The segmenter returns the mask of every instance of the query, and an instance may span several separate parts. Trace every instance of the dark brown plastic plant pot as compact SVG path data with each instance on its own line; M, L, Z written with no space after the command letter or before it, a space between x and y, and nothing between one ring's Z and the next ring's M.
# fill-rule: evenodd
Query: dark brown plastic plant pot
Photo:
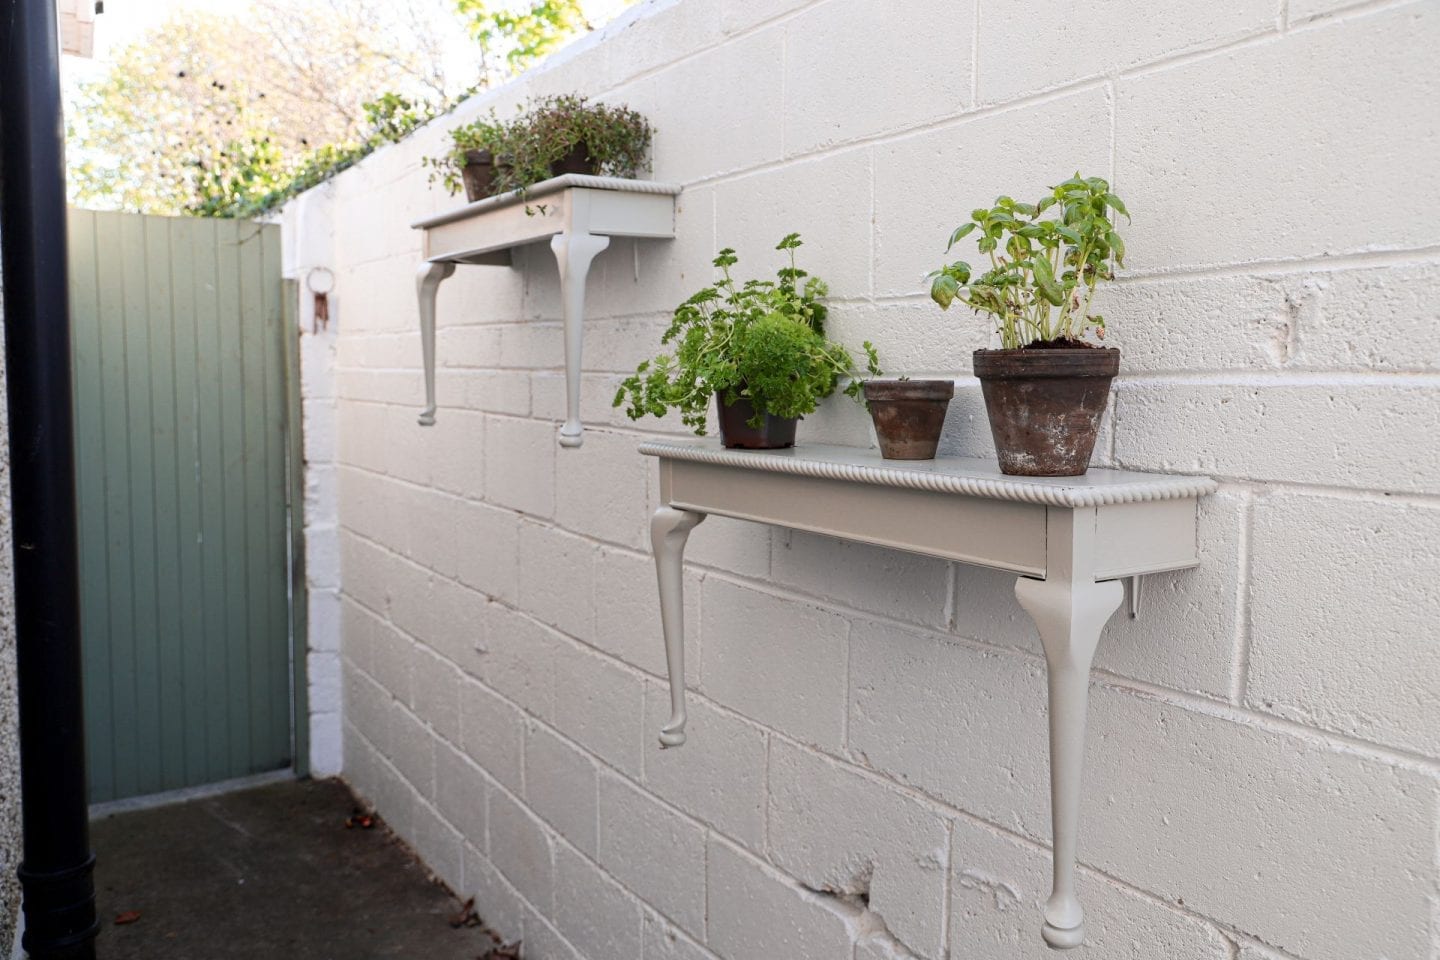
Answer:
M462 170L462 179L468 201L472 202L489 197L495 192L496 166L492 154L485 150L470 150L465 153L466 162Z
M765 414L760 428L751 427L748 421L754 417L754 407L748 399L738 397L735 403L726 405L722 396L717 394L717 401L722 445L727 448L756 449L780 449L794 446L798 418L784 418Z
M895 460L925 460L934 458L942 431L948 406L954 394L954 382L950 380L869 380L864 385L864 394L875 428L883 458Z
M1087 347L1028 347L1009 350L979 350L974 353L974 373L980 380L1001 470L1006 475L1033 476L1082 476L1088 468L1113 378L1119 371L1119 349Z
M596 171L596 165L590 156L588 146L582 142L572 146L568 153L558 160L551 164L551 173L553 177L571 174L594 175Z

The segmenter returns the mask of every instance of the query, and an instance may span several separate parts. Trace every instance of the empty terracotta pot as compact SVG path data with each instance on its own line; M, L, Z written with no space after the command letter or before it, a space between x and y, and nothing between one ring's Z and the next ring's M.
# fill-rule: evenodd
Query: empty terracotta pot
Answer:
M722 445L727 448L760 449L778 449L792 447L794 443L798 418L784 418L766 414L759 428L752 427L748 422L754 415L754 408L749 399L738 397L735 403L726 405L722 395L717 394L717 401Z
M1114 375L1118 374L1120 351L1113 348L1081 347L1028 347L1010 350L979 350L974 353L974 371L981 384L1001 471L1011 476L1080 476L1087 471Z
M869 380L864 385L864 393L880 445L882 458L898 460L925 460L934 458L942 431L948 406L954 394L954 382L950 380Z

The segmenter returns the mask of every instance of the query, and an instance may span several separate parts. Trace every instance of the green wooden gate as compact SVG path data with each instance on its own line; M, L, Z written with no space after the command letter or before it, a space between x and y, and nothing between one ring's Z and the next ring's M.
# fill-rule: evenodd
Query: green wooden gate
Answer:
M247 222L72 211L69 222L87 739L91 802L145 795L288 767L293 759L289 515L287 311L282 291L279 228Z

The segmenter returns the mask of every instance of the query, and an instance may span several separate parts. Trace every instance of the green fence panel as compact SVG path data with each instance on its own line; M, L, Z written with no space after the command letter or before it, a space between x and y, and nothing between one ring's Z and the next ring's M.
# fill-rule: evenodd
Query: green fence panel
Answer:
M72 210L70 244L87 730L92 803L150 794L288 767L294 762L288 498L295 464L287 436L293 385L286 367L287 308L280 273L280 230L275 225Z

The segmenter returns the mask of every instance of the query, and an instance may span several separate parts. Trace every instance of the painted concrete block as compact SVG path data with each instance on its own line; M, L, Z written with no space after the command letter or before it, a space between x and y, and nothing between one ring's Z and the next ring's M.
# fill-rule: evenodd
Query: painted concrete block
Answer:
M695 938L705 937L706 896L705 878L706 832L703 826L673 811L630 781L607 771L601 773L599 781L599 846L596 861L631 892L661 912Z
M557 833L588 856L594 858L596 846L597 771L594 762L584 753L566 742L542 725L533 721L526 725L525 746L525 801L530 810L548 822Z
M833 0L814 6L786 23L785 98L785 148L788 155L802 154L821 147L933 121L960 113L970 102L973 20L970 4L944 0L912 0L903 14L911 29L891 30L870 28L895 16L894 8L882 0ZM822 64L870 64L870 69L828 69Z
M709 897L709 932L706 944L725 960L747 960L759 957L784 957L796 960L833 960L850 954L853 941L851 923L843 904L823 902L827 899L787 881L757 860L718 839L710 842L707 866Z
M594 612L593 584L596 547L592 540L572 535L556 527L524 521L521 525L519 540L519 606L543 622L576 638L587 640L592 636ZM555 589L555 584L564 584L564 589Z
M655 682L646 683L644 735L644 785L649 791L730 838L757 852L763 849L765 826L767 736L759 727L722 712L692 696L688 705L687 743L683 748L661 750L654 738L670 714L668 689Z
M556 710L553 723L558 730L604 761L633 776L640 776L641 764L644 682L640 674L582 646L565 642L558 647L553 669Z
M1440 131L1440 124L1423 93L1440 81L1440 63L1428 53L1440 42L1440 12L1425 3L1397 6L1143 74L1117 81L1115 181L1131 210L1144 212L1127 233L1128 263L1138 269L1312 257L1433 243L1440 198L1409 190L1411 165ZM1188 221L1199 208L1224 229L1174 230L1172 224ZM1393 65L1382 74L1358 77L1346 64L1381 59ZM1377 85L1373 93L1356 87L1356 83Z
M1047 952L1034 926L1052 889L1049 851L963 818L955 822L952 858L950 929L951 956L983 955L994 960L1033 960ZM1109 881L1089 871L1080 872L1077 888L1086 912L1086 952L1107 958L1163 957L1178 960L1227 960L1231 957L1228 939L1212 926Z
M1246 704L1307 726L1316 726L1430 756L1440 754L1440 715L1434 707L1440 685L1440 649L1434 624L1435 604L1425 585L1440 582L1440 509L1430 504L1271 494L1257 499L1251 545L1251 641Z
M878 781L866 778L834 761L777 740L771 744L768 819L772 862L808 887L868 899L868 909L879 917L892 935L921 957L940 957L944 954L945 894L950 825L932 809Z
M839 615L817 606L784 600L713 577L705 579L702 595L702 690L717 701L801 740L832 751L838 750L844 737L846 685L844 665L849 623Z
M455 744L489 776L518 795L522 793L523 714L483 685L467 678L460 686L461 739ZM467 836L474 842L477 838L467 831Z
M1109 0L1072 11L1048 10L1036 16L1015 5L982 5L979 15L978 97L983 104L1010 99L1024 94L1107 74L1190 50L1202 49L1274 29L1277 20L1274 4L1260 0L1190 0L1167 8L1165 16L1154 16L1154 9L1133 0Z
M1103 90L1088 89L1066 97L986 115L882 142L874 147L875 179L875 294L879 296L928 294L925 274L949 261L982 262L972 239L963 240L947 256L946 243L954 228L968 220L972 208L991 204L1000 193L1031 202L1078 169L1086 176L1105 176L1110 166L1110 108ZM1031 150L1037 130L1044 130L1048 139L1066 143L1066 164L1058 168L1051 154ZM984 322L957 312L956 324Z
M552 842L541 822L503 790L492 787L488 794L489 860L529 903L548 913L552 912L555 879Z
M1262 481L1294 482L1432 494L1440 491L1440 446L1432 442L1436 434L1435 391L1428 383L1397 379L1394 383L1295 380L1244 382L1119 381L1115 393L1115 456L1120 465L1132 469L1189 472Z
M641 954L641 906L623 888L586 858L564 844L556 847L556 895L554 921L557 928L572 944L582 944L586 960L633 960Z

